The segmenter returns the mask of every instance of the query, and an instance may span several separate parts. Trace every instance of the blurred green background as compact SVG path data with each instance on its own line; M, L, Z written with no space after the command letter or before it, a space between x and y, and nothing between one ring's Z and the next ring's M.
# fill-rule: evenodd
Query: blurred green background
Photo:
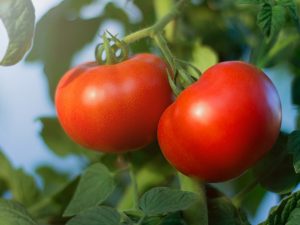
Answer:
M147 26L151 25L169 11L170 7L174 4L174 0L42 0L33 0L37 17L37 27L32 49L23 61L12 67L0 67L0 145L3 150L16 166L21 166L31 173L35 174L43 168L48 167L63 171L70 176L77 174L93 159L94 154L87 154L85 150L71 142L63 133L55 117L55 112L53 101L54 90L59 79L69 68L83 62L94 60L94 48L101 41L100 36L107 30L120 37ZM203 72L208 67L220 61L231 60L243 60L251 62L261 67L274 82L279 91L283 106L283 116L282 131L289 132L299 127L300 83L300 46L298 30L291 19L287 16L285 25L274 42L266 45L262 32L256 22L259 6L255 5L240 4L232 0L193 0L191 4L185 8L182 16L168 26L166 30L166 38L173 53L179 58L191 62ZM245 207L255 224L265 218L270 207L278 201L278 195L267 194L262 188L258 187L245 202ZM161 54L149 38L130 45L131 54L142 52L152 52ZM217 185L230 195L248 182L248 174L235 181ZM4 28L0 23L1 42L0 47L0 54L4 53L8 42ZM257 204L265 197L262 206Z

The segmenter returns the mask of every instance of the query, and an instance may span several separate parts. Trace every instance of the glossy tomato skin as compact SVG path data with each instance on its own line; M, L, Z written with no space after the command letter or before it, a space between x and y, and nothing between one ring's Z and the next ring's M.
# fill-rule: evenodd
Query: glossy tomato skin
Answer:
M140 148L152 142L156 137L157 127L159 119L162 113L172 102L172 92L168 83L166 71L166 64L158 57L153 54L139 54L123 62L113 65L106 65L100 66L93 62L82 64L72 69L65 74L60 81L56 90L55 101L58 118L65 132L76 142L88 148L99 151L106 152L123 152Z
M238 176L260 159L274 144L278 136L281 124L281 105L278 93L270 80L263 72L251 65L240 61L230 61L217 64L205 71L198 81L183 91L176 100L163 114L160 120L158 130L158 140L163 153L168 161L180 171L186 175L193 176L208 182L218 182L225 181Z

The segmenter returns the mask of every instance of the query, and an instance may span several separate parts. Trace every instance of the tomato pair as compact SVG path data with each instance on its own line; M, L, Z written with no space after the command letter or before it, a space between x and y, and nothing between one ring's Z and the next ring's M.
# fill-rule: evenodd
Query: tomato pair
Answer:
M117 65L99 66L94 63L88 63L80 65L66 73L59 83L56 93L56 104L58 117L66 133L76 142L91 149L107 152L122 152L140 148L154 141L158 132L158 140L163 153L169 162L180 171L188 175L212 182L228 180L239 175L261 158L273 145L278 135L281 121L281 107L279 97L273 84L265 74L253 66L245 63L236 61L220 63L207 70L198 81L182 92L172 105L172 93L168 83L165 63L159 58L150 54L140 54Z

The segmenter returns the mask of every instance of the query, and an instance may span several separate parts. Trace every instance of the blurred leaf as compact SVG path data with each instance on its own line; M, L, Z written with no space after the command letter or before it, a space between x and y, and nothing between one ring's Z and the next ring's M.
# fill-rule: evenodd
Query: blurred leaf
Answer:
M89 225L120 225L120 221L121 219L120 215L115 209L107 207L102 206L100 207L94 207L86 210L82 212L78 215L71 219L66 225L84 225L82 224Z
M237 0L237 3L242 4L259 4L266 3L266 0Z
M281 201L281 203L277 206L272 208L266 221L263 222L259 225L284 225L282 224L289 225L297 225L299 224L299 220L296 221L296 218L299 217L299 212L300 206L298 202L299 202L300 198L300 192L296 192Z
M86 169L84 173L81 178L75 193L72 199L64 213L64 216L72 216L77 214L89 208L96 206L106 200L106 199L113 191L115 186L113 177L109 170L101 163L96 163Z
M300 24L297 8L296 2L293 0L277 0L276 2L280 5L286 8L289 14L296 25L299 31L300 31Z
M258 162L253 169L253 171L259 182L263 187L270 191L280 193L282 194L291 192L298 183L300 177L295 172L293 165L293 161L292 157L289 153L287 147L287 135L281 133L275 144L271 150L265 155L263 159Z
M59 80L70 68L70 64L75 54L90 42L93 40L102 23L109 19L114 19L123 24L128 23L128 18L124 11L116 6L112 3L107 4L103 11L104 14L94 18L88 19L84 19L80 18L80 9L94 1L82 1L64 0L57 6L48 11L46 15L37 23L36 36L32 50L27 59L29 61L33 61L42 60L44 66L44 70L47 76L49 83L49 89L52 99L54 96L56 86ZM93 59L87 59L82 59L82 63Z
M171 189L166 187L157 187L148 191L144 194L140 200L140 207L145 214L149 216L162 215L168 213L186 209L195 203L198 199L198 195L191 192L186 192L178 190Z
M43 127L41 133L41 135L44 141L49 148L51 150L56 154L60 156L67 156L71 154L75 154L84 155L92 159L100 155L99 154L99 153L88 150L86 148L82 147L73 141L68 137L64 131L56 118L40 118L41 123L42 121Z
M0 65L7 66L15 64L22 59L26 52L30 49L34 33L34 29L35 17L34 8L31 0L4 0L0 2L0 17L7 31L9 39L9 45L4 57L0 63Z
M300 106L300 76L296 76L295 78L294 76L294 79L292 83L292 103L297 105Z
M246 216L242 211L236 208L235 207L232 203L229 198L228 198L220 192L210 186L207 186L207 197L208 217L209 225L250 225Z
M288 225L298 225L300 220L300 208L295 208L297 209L294 209L290 215L287 223L285 224Z
M203 72L210 67L218 62L218 56L217 54L211 47L203 45L198 42L194 45L193 50L193 64L202 72Z
M17 201L25 205L26 206L31 206L40 196L40 192L33 177L27 174L21 169L15 169L1 151L0 154L0 176L6 183L13 195L13 198Z
M38 223L34 221L23 206L18 203L12 201L0 199L0 218L1 224L6 225L22 225L38 225Z
M26 206L30 206L35 203L40 196L40 192L33 177L26 174L22 169L17 169L12 175L11 173L10 184L10 188L14 196L14 199L23 204Z
M293 156L293 163L295 171L298 175L300 172L300 130L295 130L297 131L293 131L289 136L287 146L289 154L290 152Z
M43 185L44 189L43 191L44 195L50 195L57 192L59 190L67 183L68 179L68 175L61 172L59 172L50 167L43 165L36 169L37 174L41 177L43 181Z
M258 14L257 18L257 22L260 28L264 34L267 38L271 38L278 34L284 24L285 20L285 9L283 6L279 5L272 6L271 4L267 3L265 3L262 7Z

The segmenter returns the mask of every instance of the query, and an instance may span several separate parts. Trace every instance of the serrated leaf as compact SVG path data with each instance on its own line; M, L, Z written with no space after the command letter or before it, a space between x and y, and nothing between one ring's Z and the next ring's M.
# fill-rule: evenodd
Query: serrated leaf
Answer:
M290 152L293 156L293 162L295 171L299 174L300 172L300 132L299 130L295 130L297 131L294 131L289 135L287 149L288 147L288 152Z
M70 220L67 224L68 225L84 225L82 224L89 225L120 225L120 221L121 219L120 215L115 209L107 207L102 206L100 207L94 207L84 211Z
M20 225L18 224L27 225L38 225L38 223L34 221L23 206L18 203L12 201L0 199L0 218L1 224L10 225Z
M293 223L295 222L295 218L298 217L300 206L299 202L300 198L300 192L298 191L289 196L281 201L281 203L277 206L272 208L266 221L263 222L259 225L284 225L282 224L289 225L298 225L299 221L298 219L298 223ZM291 223L290 224L287 222L291 221Z
M253 171L254 175L258 178L256 178L263 187L270 191L283 194L291 192L295 187L298 183L300 177L296 173L293 167L293 159L287 148L287 142L288 138L286 134L281 133L272 149L266 154L262 160L261 160L254 166Z
M272 35L277 35L281 29L285 21L285 9L283 6L279 5L272 6L271 4L267 3L265 3L260 10L257 17L257 22L264 35L268 38L272 38L274 36Z
M298 27L299 30L300 28L300 24L297 8L296 2L293 0L277 0L277 3L282 6L286 8L290 16L294 22Z
M4 0L0 2L0 17L7 31L9 39L9 44L6 52L4 57L0 63L0 65L7 66L15 64L20 61L28 50L30 49L34 33L34 29L35 17L34 8L31 0Z
M156 187L146 192L142 197L139 205L142 210L146 215L151 216L167 214L167 213L174 212L181 210L187 209L197 201L199 197L198 195L191 192L186 192L178 190L171 189L166 187Z
M85 210L98 205L104 201L105 201L107 197L111 194L115 187L114 179L113 176L110 172L104 165L100 163L96 163L86 169L80 180L79 184L72 199L64 213L64 216L72 216L77 214Z

